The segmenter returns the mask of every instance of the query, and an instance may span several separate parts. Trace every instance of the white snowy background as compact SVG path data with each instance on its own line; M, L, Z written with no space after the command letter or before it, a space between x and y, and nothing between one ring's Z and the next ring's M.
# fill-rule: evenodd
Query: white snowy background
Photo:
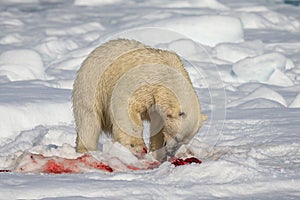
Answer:
M300 7L288 5L279 0L188 0L184 1L170 0L98 0L0 0L0 169L12 169L16 164L17 157L24 152L40 153L46 156L58 156L67 158L77 157L74 149L76 135L72 111L71 98L72 84L81 63L91 50L111 38L123 37L136 39L154 47L173 50L183 57L196 89L204 112L210 118L187 148L204 162L200 165L194 164L176 167L168 162L153 170L130 171L109 173L100 171L77 174L50 174L32 173L0 172L0 199L178 199L300 199Z

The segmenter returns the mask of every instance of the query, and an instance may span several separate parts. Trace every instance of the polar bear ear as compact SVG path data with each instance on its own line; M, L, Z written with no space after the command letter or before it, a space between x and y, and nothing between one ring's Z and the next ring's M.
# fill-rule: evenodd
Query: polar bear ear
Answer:
M207 115L203 115L202 113L201 117L202 115L202 120L203 122L207 120L208 118L208 116Z

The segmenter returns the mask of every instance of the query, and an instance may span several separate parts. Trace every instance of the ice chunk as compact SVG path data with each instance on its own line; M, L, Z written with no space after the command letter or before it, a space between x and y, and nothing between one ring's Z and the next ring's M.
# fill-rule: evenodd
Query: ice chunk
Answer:
M264 99L279 103L280 104L285 107L287 107L286 101L285 100L280 94L273 90L267 87L263 86L262 86L257 89L256 89L248 95L239 99L233 101L226 105L230 108L231 107L236 107L256 99ZM266 101L263 101L264 104L266 104ZM249 108L252 108L251 103ZM243 108L248 108L245 106L243 106Z
M294 108L300 108L300 92L295 98L291 104L290 103L289 107Z
M240 60L244 59L248 57L252 57L262 55L264 51L263 50L263 45L262 41L258 40L254 41L250 41L234 44L236 43L223 43L219 44L214 48L213 52L214 56L221 60L228 61L234 63Z
M105 29L100 23L96 22L88 22L90 23L86 23L78 25L71 27L64 27L63 29L55 28L50 28L46 30L46 34L49 35L61 36L64 35L78 35L87 33L93 31L98 31L105 30Z
M191 7L196 8L194 7L203 8L207 8L219 10L228 10L230 9L226 6L215 0L200 0L202 1L194 0L187 0L185 1L170 1L170 3L166 4L166 2L163 2L164 7L176 8ZM159 1L157 2L161 3L161 1Z
M280 108L284 107L283 105L277 102L271 100L259 98L258 99L254 99L241 104L237 106L237 108L242 109L252 109L269 108Z
M279 72L284 72L287 68L287 58L283 55L279 53L271 53L251 58L246 58L232 65L232 69L233 73L238 76L241 80L248 81L257 81L272 84L284 86L288 86L292 85L292 81L284 74Z
M177 32L186 36L196 41L205 45L211 46L215 46L217 44L224 42L239 42L243 41L243 30L242 25L239 19L234 17L227 16L213 15L208 16L186 17L182 17L168 19L155 23L149 25L162 28L171 30Z
M300 30L300 22L295 19L276 12L270 10L265 7L252 7L254 8L250 8L242 9L243 12L239 13L241 21L242 21L244 28L249 29L269 29L286 30L290 31L297 32Z
M16 3L21 4L19 3L26 4L37 3L40 1L38 0L24 0L26 1L22 0L11 0L7 1L10 3L14 3L18 4Z
M42 124L45 125L53 125L70 124L73 119L70 98L71 94L71 90L57 89L48 87L37 84L30 84L25 82L15 82L7 84L2 84L0 88L0 131L1 129L0 141L10 138L13 138L23 130L28 130Z
M12 104L8 105L2 104L0 106L0 114L2 123L0 124L1 134L0 139L14 138L14 136L22 130L27 130L41 124L50 125L59 124L66 123L71 123L72 120L71 103L67 102L63 103L64 102L54 102L52 103L42 103L30 104L16 105Z
M14 81L24 80L41 79L45 79L45 74L43 64L43 62L40 55L36 52L32 50L28 49L20 49L18 50L13 50L7 51L1 54L0 57L0 76L6 76L9 80Z
M269 84L280 86L290 86L294 85L291 79L286 76L283 72L277 69L275 69L275 70L270 77L268 81Z
M41 54L46 55L51 58L55 58L60 57L69 51L78 48L78 45L73 41L69 39L59 39L51 37L50 37L46 39L46 41L36 46L35 49L41 53Z
M15 26L23 26L24 24L21 20L17 19L5 19L7 20L2 20L0 23L0 25L4 25Z
M110 4L113 4L122 2L122 0L100 0L102 1L96 0L87 0L89 1L83 0L75 0L74 3L74 5L81 6L98 6Z
M1 38L0 39L0 44L6 45L11 44L19 43L22 42L22 38L20 34L16 33L12 33L14 34L9 34Z
M182 39L169 43L171 44L166 45L167 49L171 50L175 52L183 58L189 61L194 60L200 60L203 62L211 62L211 59L209 55L210 48L206 46L200 45L197 43L191 40L187 39ZM164 46L160 47L158 48L164 48Z

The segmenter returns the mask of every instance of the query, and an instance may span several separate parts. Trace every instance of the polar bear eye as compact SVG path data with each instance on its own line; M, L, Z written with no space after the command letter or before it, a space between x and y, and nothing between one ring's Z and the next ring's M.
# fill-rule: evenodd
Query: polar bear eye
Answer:
M133 149L134 145L135 144L130 144L130 148L131 146Z
M179 116L185 116L185 112L179 112Z

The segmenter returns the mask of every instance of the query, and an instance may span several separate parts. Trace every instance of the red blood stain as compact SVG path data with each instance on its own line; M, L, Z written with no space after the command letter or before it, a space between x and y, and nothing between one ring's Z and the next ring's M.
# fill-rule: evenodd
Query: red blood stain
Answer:
M171 163L175 165L176 166L185 165L193 163L200 164L203 162L197 158L193 157L190 158L183 159L179 158L175 158L171 159Z
M92 168L94 168L107 171L109 172L113 172L113 169L109 166L97 160L91 156L87 154L84 155L76 159L78 160L78 161Z
M200 164L203 162L197 158L193 157L189 157L191 158L187 158L186 157L185 162L189 163L193 163Z
M68 159L55 157L47 161L42 172L47 173L61 174L62 173L78 173L82 172L81 168L88 167L105 171L112 172L113 172L113 169L107 165L97 160L91 156L86 154L76 159Z
M128 169L135 170L140 170L142 169L132 166L127 166Z
M147 151L147 148L144 147L143 149L143 153L145 153L146 155Z
M60 163L52 159L50 161L49 159L45 165L45 168L43 172L50 173L58 174L65 173L73 173L75 172L71 169L65 166L64 167L64 163Z

